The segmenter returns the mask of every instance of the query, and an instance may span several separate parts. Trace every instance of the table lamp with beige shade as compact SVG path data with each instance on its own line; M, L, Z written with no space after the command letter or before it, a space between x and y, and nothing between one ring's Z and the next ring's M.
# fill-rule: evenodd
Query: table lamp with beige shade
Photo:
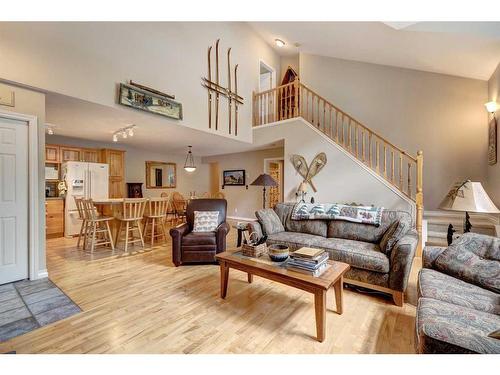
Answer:
M464 229L464 233L469 232L472 227L470 220L469 212L482 213L500 213L500 210L495 205L486 192L480 182L472 182L471 180L467 180L460 183L456 183L450 190L439 206L439 208L445 210L465 212ZM451 223L448 229L448 244L451 245L451 237L454 231Z

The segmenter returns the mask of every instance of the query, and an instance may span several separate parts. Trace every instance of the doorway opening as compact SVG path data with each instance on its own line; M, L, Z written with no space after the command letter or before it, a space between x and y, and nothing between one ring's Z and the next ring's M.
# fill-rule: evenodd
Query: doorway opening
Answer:
M260 76L259 83L259 92L261 92L272 89L276 86L276 78L275 69L261 60L260 61L259 71Z
M275 158L271 159L264 159L264 167L265 173L269 174L278 184L278 186L270 188L267 193L266 201L268 206L267 208L273 208L276 204L284 201L284 158Z

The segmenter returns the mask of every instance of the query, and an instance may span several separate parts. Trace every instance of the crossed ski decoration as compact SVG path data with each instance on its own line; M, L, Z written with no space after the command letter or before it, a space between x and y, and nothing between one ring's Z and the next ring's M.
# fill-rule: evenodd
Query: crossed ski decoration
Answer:
M230 60L231 48L228 48L227 53L227 67L228 71L227 76L227 87L223 87L220 81L219 72L219 43L220 39L217 39L215 46L215 82L212 81L212 76L211 57L213 46L209 46L207 55L208 65L208 77L202 77L202 86L208 89L208 109L209 129L212 129L212 119L213 117L212 110L215 105L214 121L215 130L218 130L219 126L219 106L221 96L227 98L228 102L229 134L232 134L232 127L233 111L234 113L234 133L236 137L238 134L238 106L243 104L243 98L238 95L238 82L237 80L238 64L234 65L234 91L232 91L231 82L231 64Z

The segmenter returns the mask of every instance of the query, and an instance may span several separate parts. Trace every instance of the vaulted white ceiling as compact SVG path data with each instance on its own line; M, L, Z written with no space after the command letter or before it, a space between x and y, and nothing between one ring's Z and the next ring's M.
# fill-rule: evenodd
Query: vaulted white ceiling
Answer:
M479 79L488 80L500 61L500 22L324 22L251 22L250 24L280 55L291 55L300 52L352 60L413 69ZM284 40L287 45L279 49L274 43L275 37Z

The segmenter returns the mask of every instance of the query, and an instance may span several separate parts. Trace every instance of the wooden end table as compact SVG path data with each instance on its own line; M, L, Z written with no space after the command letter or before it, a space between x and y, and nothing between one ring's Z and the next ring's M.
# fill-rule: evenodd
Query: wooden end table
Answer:
M252 283L254 275L258 276L290 286L312 293L314 297L317 338L318 341L323 342L326 335L326 293L332 286L335 292L336 310L337 314L342 314L343 310L343 276L349 270L350 266L345 263L334 261L328 261L329 267L321 276L315 277L287 269L276 263L259 258L252 258L243 256L239 251L227 251L216 255L216 257L220 264L221 279L220 282L220 295L223 299L227 296L229 269L231 268L239 270L248 274L248 282Z

